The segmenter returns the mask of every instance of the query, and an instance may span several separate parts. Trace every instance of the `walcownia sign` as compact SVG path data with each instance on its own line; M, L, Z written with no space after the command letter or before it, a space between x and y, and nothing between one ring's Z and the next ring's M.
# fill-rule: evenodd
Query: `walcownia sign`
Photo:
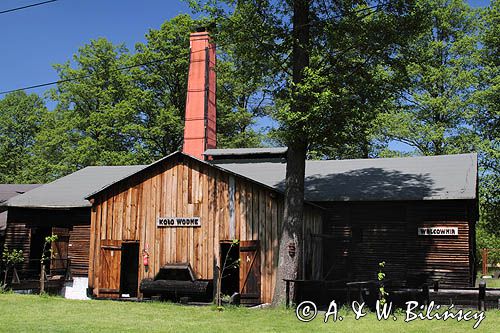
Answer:
M458 227L419 227L418 230L418 236L457 236L458 234Z
M201 221L200 217L159 217L157 220L157 227L201 227Z

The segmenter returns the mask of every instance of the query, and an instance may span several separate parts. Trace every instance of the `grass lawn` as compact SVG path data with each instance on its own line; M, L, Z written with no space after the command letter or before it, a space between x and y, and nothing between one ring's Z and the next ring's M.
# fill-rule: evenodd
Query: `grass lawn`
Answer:
M484 279L484 280L486 283L486 287L489 288L500 288L500 279ZM479 277L476 281L475 287L477 288L478 287L481 280Z
M416 320L409 323L404 323L404 313L398 314L398 320L378 321L373 313L356 321L352 313L348 313L344 320L325 324L321 313L312 321L308 323L299 322L296 318L293 310L280 309L263 309L229 308L219 313L214 307L183 306L167 303L138 303L95 300L91 301L82 301L68 300L57 297L42 297L34 295L0 294L0 332L21 332L26 331L51 332L183 332L330 332L471 332L475 321L459 322L455 320L441 321ZM499 332L500 322L500 311L489 311L476 332Z
M486 286L490 288L500 288L500 279L485 279L486 283Z
M487 278L489 279L484 279L484 280L486 283L487 288L500 288L500 279L498 278ZM481 277L482 274L478 273L476 280L476 288L478 285L482 278ZM493 273L492 271L491 273Z

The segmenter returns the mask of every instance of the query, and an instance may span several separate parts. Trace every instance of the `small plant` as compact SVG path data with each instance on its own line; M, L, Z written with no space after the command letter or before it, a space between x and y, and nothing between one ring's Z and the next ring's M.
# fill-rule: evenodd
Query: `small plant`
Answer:
M15 267L15 265L24 261L23 253L22 250L16 250L14 249L10 252L5 244L3 250L1 259L3 267L4 272L4 276L2 285L0 285L0 290L5 290L7 283L7 278L9 270Z
M45 290L45 282L46 278L45 267L45 261L46 261L52 257L52 246L51 248L52 243L58 239L57 235L51 234L53 235L45 237L45 241L43 246L42 253L40 261L41 265L40 278L40 294L44 294Z
M239 258L233 261L228 263L229 255L233 247L237 246L240 240L234 239L231 243L229 250L227 252L222 266L217 266L218 275L217 278L217 286L216 297L217 309L222 312L222 306L223 296L221 290L222 279L229 275L223 275L227 268L234 268L239 267L240 260Z
M386 276L386 275L383 271L383 270L385 266L385 261L383 261L379 263L379 271L377 275L378 276L379 286L379 296L380 304L383 305L387 302L386 298L389 294L385 291L384 282L383 282Z

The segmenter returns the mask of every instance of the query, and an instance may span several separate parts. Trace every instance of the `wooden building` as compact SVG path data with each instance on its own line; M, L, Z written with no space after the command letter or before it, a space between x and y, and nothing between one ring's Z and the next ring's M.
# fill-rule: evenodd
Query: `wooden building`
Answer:
M316 235L323 240L323 280L365 281L375 279L379 261L385 261L387 277L397 286L420 286L424 282L438 281L445 287L465 287L474 285L475 275L475 225L478 220L477 175L477 154L464 154L423 157L345 160L306 161L305 199L325 209L322 235ZM283 188L286 160L263 161L240 158L245 152L210 150L206 152L218 166L276 188Z
M5 244L9 249L23 250L25 261L17 268L22 283L10 286L15 289L36 289L40 271L40 259L45 237L54 234L58 236L58 240L52 244L53 256L49 265L47 265L48 285L60 290L61 294L69 298L85 299L88 285L88 259L90 235L90 210L91 204L85 200L85 196L144 166L126 166L122 167L88 167L50 183L33 188L25 193L14 196L3 202L2 206L6 213Z
M89 197L93 203L92 212L89 279L89 285L97 297L118 297L122 294L140 295L137 281L154 277L162 266L174 263L189 263L199 280L214 280L214 266L220 266L225 257L226 245L237 238L242 263L235 275L239 283L231 292L240 292L243 301L255 303L271 301L275 283L279 238L283 215L283 196L280 191L182 153L177 152L103 189ZM319 279L321 275L321 243L306 241L303 248L305 258L310 258L304 265L304 272L311 272L307 278ZM322 223L322 209L307 203L303 232L308 235L321 233ZM199 224L185 226L162 224L163 219L196 218ZM142 260L123 260L131 254L135 255L149 253L149 265L145 266ZM123 289L133 284L134 290ZM134 279L132 284L123 277Z
M164 268L189 264L198 280L213 281L223 258L240 259L240 264L224 282L224 293L240 292L245 302L271 302L276 279L278 247L283 221L283 196L286 168L287 148L216 149L215 50L206 32L192 33L183 149L147 166L122 166L88 167L55 181L10 199L4 204L9 210L6 233L9 247L26 249L30 259L36 259L40 240L53 231L61 237L54 246L60 263L65 261L74 285L65 287L68 293L81 296L88 285L91 295L104 298L142 297L139 286L142 281L157 277ZM475 276L475 224L478 219L477 174L477 154L426 157L375 159L306 161L305 196L306 201L302 241L303 261L298 277L307 280L335 281L341 285L348 281L375 280L379 262L385 261L387 277L394 286L420 286L425 282L439 281L443 286L465 287L473 285ZM294 255L294 244L289 244L289 255ZM239 242L237 246L230 245L236 238Z

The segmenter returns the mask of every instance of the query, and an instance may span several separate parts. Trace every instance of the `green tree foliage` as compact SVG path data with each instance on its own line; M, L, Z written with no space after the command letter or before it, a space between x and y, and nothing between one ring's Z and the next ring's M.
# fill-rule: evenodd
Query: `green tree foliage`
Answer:
M420 21L415 18L421 11L402 2L380 2L378 7L371 7L369 2L349 1L340 4L334 1L311 1L311 23L310 64L304 75L304 81L293 93L292 74L293 67L291 54L293 45L291 17L291 1L286 3L242 1L215 1L209 2L197 1L193 8L205 12L217 23L216 38L224 50L229 49L232 56L243 64L235 69L242 77L257 83L257 91L267 93L268 99L261 110L279 121L280 128L273 133L275 139L284 144L290 139L289 135L310 138L308 146L310 156L338 158L369 156L372 151L370 130L371 122L378 112L387 108L388 102L399 86L401 62L395 55L395 50L400 48L412 38L412 31L419 27ZM307 100L308 107L298 114L290 111L291 107L303 100Z
M130 56L127 49L122 45L114 45L105 39L99 38L80 48L77 54L73 56L74 69L69 61L55 66L61 80L70 79L78 77L78 80L59 83L56 89L52 91L52 98L57 102L57 106L53 113L55 125L48 128L48 132L44 133L40 141L42 149L46 149L51 153L45 157L51 165L49 169L59 170L63 175L89 165L106 165L129 164L138 162L136 151L143 149L130 134L130 126L134 120L135 111L130 103L132 83L130 70L119 70L131 64Z
M252 77L246 76L241 68L246 68L245 64L233 57L231 50L221 50L218 56L216 69L217 73L217 146L220 148L234 148L257 147L263 145L264 136L261 132L255 128L257 117L265 116L269 98L268 94L261 90L262 86L260 82L254 82Z
M36 143L36 138L46 123L47 117L47 110L42 99L35 94L27 94L24 92L15 92L6 95L0 102L0 183L16 183L35 182L39 181L39 177L30 170L32 165L37 163L37 159L34 155L34 147Z
M62 81L51 93L51 97L58 104L50 116L50 120L38 137L37 153L41 161L37 164L35 173L45 175L47 181L89 165L119 165L148 163L182 148L187 78L189 63L189 34L198 27L206 25L203 20L196 20L187 15L180 15L163 24L159 30L152 29L146 35L146 43L138 43L134 55L122 45L115 45L103 38L93 40L79 49L71 61L55 66ZM242 76L234 75L235 62L228 55L221 53L218 68L218 131L219 147L259 146L261 139L260 134L253 130L254 116L258 114L260 109L250 104L249 100L256 88L254 84L249 84ZM80 79L64 81L73 78Z
M435 155L473 151L477 142L470 128L469 118L475 107L474 92L478 84L477 48L478 44L477 12L472 9L462 0L419 0L420 6L431 9L423 19L425 28L413 42L409 41L408 46L400 50L399 56L406 60L405 67L409 84L399 91L389 112L381 113L377 120L378 129L382 140L389 141L394 140L407 144L423 155Z
M500 248L500 140L499 136L500 130L500 1L494 0L483 12L481 30L482 28L481 40L482 46L480 55L481 67L481 83L480 88L477 92L479 111L472 116L474 129L480 140L480 153L482 170L480 192L480 207L481 211L480 220L477 236L477 242L478 248ZM499 252L496 252L496 261L500 260Z
M185 105L189 59L189 34L197 27L198 22L187 15L180 15L166 22L157 30L151 29L146 35L146 42L136 44L136 53L133 57L133 62L139 64L147 64L132 70L134 85L133 107L136 111L133 127L135 135L145 148L141 159L146 161L159 158L179 149L182 145Z
M138 138L147 146L145 159L154 157L159 158L182 147L187 80L189 64L189 35L198 28L207 26L207 21L193 19L189 15L183 14L165 22L159 30L150 30L146 37L146 43L136 45L137 52L133 57L135 63L147 63L149 64L133 70L135 95L134 102L134 108L140 112L135 123L135 131ZM252 106L248 99L258 89L244 78L235 74L235 62L228 53L219 50L217 62L217 121L218 147L222 148L231 147L248 147L260 145L261 136L250 126L255 122L253 117L257 112L257 108Z
M288 242L292 242L300 254L304 171L304 161L309 150L318 156L338 157L346 153L368 155L369 147L367 141L369 123L381 109L396 85L389 85L398 69L395 50L408 40L419 23L415 18L419 11L408 2L402 1L377 2L359 1L319 1L299 0L282 2L262 1L192 1L193 7L209 15L218 28L216 37L225 47L229 45L237 58L245 64L239 69L245 72L246 76L263 85L262 90L269 94L273 101L265 108L280 125L274 135L289 148L286 179L284 224L280 247L279 267L275 300L279 301L283 296L282 278L296 278L299 258L289 258L285 253Z

